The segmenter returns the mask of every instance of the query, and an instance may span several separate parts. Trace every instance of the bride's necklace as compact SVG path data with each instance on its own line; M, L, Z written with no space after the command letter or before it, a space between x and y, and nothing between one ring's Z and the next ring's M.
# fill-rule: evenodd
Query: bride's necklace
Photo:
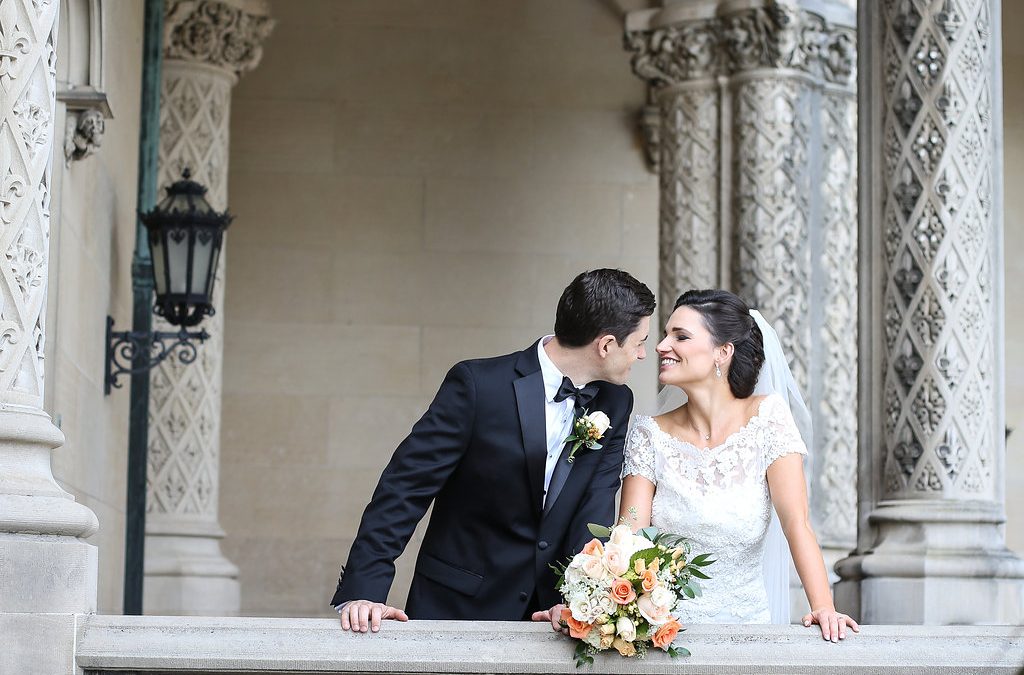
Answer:
M711 435L710 431L706 433L701 432L701 431L690 419L690 425L693 430L701 437L706 441L710 441Z

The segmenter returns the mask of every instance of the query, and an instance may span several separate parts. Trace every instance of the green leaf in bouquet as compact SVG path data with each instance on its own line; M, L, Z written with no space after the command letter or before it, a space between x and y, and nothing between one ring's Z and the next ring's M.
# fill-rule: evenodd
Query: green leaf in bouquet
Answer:
M702 579L707 580L711 578L703 572L695 567L687 570L693 576Z
M680 589L687 598L692 599L696 598L696 594L689 584L686 584Z
M656 539L659 533L658 528L651 526L643 528L636 533L651 541L652 543L656 543Z
M696 581L690 581L686 586L698 597L702 597L702 591L699 585Z
M574 653L577 668L579 668L586 664L593 664L594 660L592 655L594 651L593 647L582 641L578 641Z
M682 548L688 556L690 549L690 545L687 539L683 536L666 532L661 532L654 538L654 542L667 548Z
M682 647L669 646L667 650L666 650L670 657L675 658L679 656L691 656L690 652L686 648Z
M657 548L651 548L638 551L631 556L628 569L633 571L635 568L635 562L638 560L643 560L645 567L649 566L653 560L661 557L662 553Z
M689 564L703 567L714 563L716 560L711 558L712 554L708 553L704 553L694 557L693 559L689 561Z
M606 538L610 536L611 532L611 528L591 523L587 525L589 532L595 537L602 538Z

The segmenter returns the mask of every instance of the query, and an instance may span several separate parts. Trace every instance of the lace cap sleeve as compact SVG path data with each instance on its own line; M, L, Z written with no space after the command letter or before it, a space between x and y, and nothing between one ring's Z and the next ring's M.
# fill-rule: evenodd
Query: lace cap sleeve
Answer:
M638 475L643 477L657 485L655 454L651 436L651 418L638 415L635 424L626 441L622 477Z
M763 448L763 461L766 469L776 460L783 456L795 453L806 456L808 452L788 405L778 394L771 394L762 403L759 415L765 423L766 431L766 436Z

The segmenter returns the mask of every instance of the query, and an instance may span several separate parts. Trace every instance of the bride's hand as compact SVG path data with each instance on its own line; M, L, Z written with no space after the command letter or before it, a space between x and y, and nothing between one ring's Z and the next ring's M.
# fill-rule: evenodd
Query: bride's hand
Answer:
M855 632L859 632L859 625L849 616L837 612L832 607L813 611L803 617L803 623L806 628L816 623L820 625L823 639L835 642L846 637L846 627L850 628Z

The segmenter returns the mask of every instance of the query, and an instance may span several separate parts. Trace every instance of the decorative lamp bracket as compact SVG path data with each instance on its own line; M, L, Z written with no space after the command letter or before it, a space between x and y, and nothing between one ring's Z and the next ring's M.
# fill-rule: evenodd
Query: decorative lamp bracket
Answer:
M116 381L119 375L148 372L175 352L182 363L187 364L194 362L198 355L197 344L205 341L211 336L204 330L189 332L183 328L177 332L113 331L114 319L108 316L106 334L106 354L104 392L106 396L111 393L112 388L120 388L122 385ZM144 351L146 360L140 364L136 363L137 358L141 358Z

